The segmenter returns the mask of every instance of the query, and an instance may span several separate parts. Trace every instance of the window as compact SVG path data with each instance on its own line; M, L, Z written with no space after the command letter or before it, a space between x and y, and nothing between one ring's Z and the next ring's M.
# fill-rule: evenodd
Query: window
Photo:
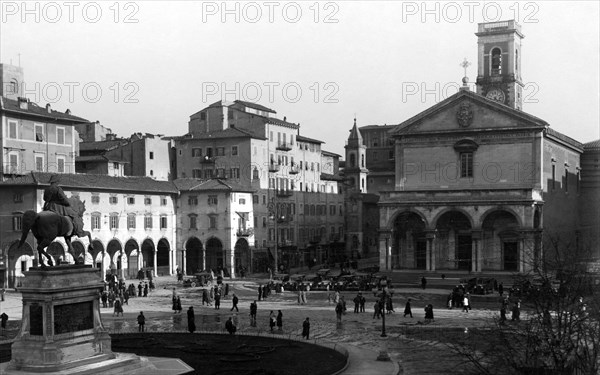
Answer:
M266 195L262 195L262 204L265 205L266 205Z
M92 204L99 204L100 202L100 198L99 194L92 194L91 199Z
M190 214L189 217L189 229L197 229L197 215L193 214Z
M115 195L111 195L109 198L109 203L112 204L117 204L118 202L118 197Z
M13 202L18 203L24 202L23 201L23 194L20 192L15 192L13 196Z
M200 113L200 120L202 121L206 120L206 111L205 113L204 111Z
M330 215L335 215L336 211L336 206L334 205L330 205Z
M255 228L258 227L258 218L259 217L255 216L253 218L253 225Z
M136 215L134 214L128 214L127 219L127 228L130 229L135 229L136 225Z
M111 230L118 229L119 219L119 217L117 213L111 213L109 219L110 228Z
M160 229L167 229L167 216L165 215L161 215L160 218Z
M565 168L564 180L565 180L564 184L564 188L565 192L568 192L568 170L569 169Z
M257 168L254 168L253 171L252 179L256 180L259 179L259 172Z
M166 206L167 204L167 198L163 196L163 197L160 198L161 206Z
M193 206L198 205L198 197L194 195L195 196L189 196L188 199L188 205Z
M13 231L22 231L22 215L21 213L18 213L14 214L12 222L13 222Z
M262 220L262 227L267 227L267 217L264 217L263 215Z
M43 142L44 140L44 125L42 124L35 124L35 141L38 142Z
M258 204L259 202L259 196L257 195L253 195L253 204Z
M230 177L235 179L239 179L240 177L240 169L238 168L231 168L230 173Z
M216 150L216 155L214 156L224 156L225 154L225 148L223 147L217 147Z
M209 195L208 198L208 205L217 205L218 203L218 196L216 195Z
M113 165L113 169L118 170L119 168L119 164L118 162L114 162Z
M8 124L8 129L9 127L8 133L8 137L12 139L17 139L18 137L17 126L17 122L13 122L9 121Z
M217 171L217 178L219 178L223 179L227 178L225 171L225 168L218 168Z
M152 198L150 197L145 197L144 200L144 204L147 205L152 205Z
M217 227L217 216L215 215L209 215L209 229L216 229Z
M340 204L338 208L339 208L338 213L339 211L339 216L343 216L343 206Z
M208 147L206 150L206 155L209 159L210 158L214 155L213 154L212 148Z
M464 152L460 153L460 177L463 178L472 178L473 176L473 153L471 152Z
M65 173L65 157L63 156L57 156L57 172L60 173Z
M151 214L146 214L144 218L144 225L145 229L151 229L153 226L153 219Z
M494 75L501 75L502 73L502 54L500 48L493 48L491 52L491 74Z
M99 213L92 213L91 218L91 224L92 230L97 230L101 229L101 214Z
M201 157L202 155L202 148L193 148L192 151L192 157Z
M192 173L193 178L197 178L198 179L202 178L202 170L200 169L194 169L193 168Z
M57 142L55 143L60 144L65 144L65 129L60 127L57 127L56 130Z
M553 163L552 168L552 172L551 189L553 190L555 189L556 173L556 167Z
M579 168L578 168L576 176L577 180L576 181L576 186L577 192L580 192L580 181L581 183L580 176L580 172Z
M154 159L154 152L150 151L149 154L149 159L152 159L150 160Z
M239 200L239 204L241 205L245 205L246 204L246 200L244 198L240 198Z
M204 171L205 177L206 179L210 179L213 178L213 170L211 169L207 169Z
M270 131L269 141L270 140L272 143L273 139L273 131Z
M44 156L39 154L36 154L35 157L35 165L36 171L41 172L45 171L44 170Z
M127 197L127 202L130 206L131 205L135 204L135 197Z
M235 156L238 155L238 146L232 146L231 151L231 155Z

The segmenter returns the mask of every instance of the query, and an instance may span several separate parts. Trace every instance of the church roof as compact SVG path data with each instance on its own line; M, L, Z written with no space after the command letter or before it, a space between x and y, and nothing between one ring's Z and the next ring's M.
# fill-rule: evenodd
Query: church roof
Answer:
M450 106L454 105L458 101L462 99L467 98L473 102L476 102L494 109L499 112L501 112L537 127L548 127L549 125L546 121L522 111L514 109L510 107L487 98L474 92L467 90L461 90L453 95L423 111L403 122L398 125L389 132L393 135L401 135L409 132L412 125L419 123L424 119L444 110Z

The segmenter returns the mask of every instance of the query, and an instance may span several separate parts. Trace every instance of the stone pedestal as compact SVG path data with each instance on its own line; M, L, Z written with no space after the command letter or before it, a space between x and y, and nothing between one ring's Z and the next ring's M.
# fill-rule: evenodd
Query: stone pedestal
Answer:
M137 373L158 373L149 359L129 354L117 354L111 352L111 338L102 325L99 306L99 293L104 287L99 270L87 265L68 265L27 271L18 291L22 293L23 306L22 327L11 348L12 358L8 364L0 367L0 373L5 374L49 373L60 374L76 374L93 373L114 374ZM172 374L188 372L190 368L179 360L188 371L168 372Z

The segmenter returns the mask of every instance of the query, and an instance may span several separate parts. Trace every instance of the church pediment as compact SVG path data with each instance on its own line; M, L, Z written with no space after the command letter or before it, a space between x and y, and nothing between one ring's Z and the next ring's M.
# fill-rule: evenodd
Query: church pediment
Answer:
M403 135L425 133L430 134L434 133L461 132L476 130L490 130L537 128L543 128L549 126L546 122L536 117L486 98L470 91L461 91L456 94L420 113L399 125L390 131L392 135Z

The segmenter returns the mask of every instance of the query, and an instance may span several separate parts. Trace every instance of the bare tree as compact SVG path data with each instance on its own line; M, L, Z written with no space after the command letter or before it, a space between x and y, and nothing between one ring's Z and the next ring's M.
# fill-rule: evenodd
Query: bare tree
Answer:
M534 374L538 375L555 374L600 374L600 296L598 290L599 275L588 272L586 258L587 253L570 243L561 242L559 238L547 235L544 243L545 255L535 263L531 263L531 271L526 274L515 275L510 304L521 303L525 312L523 320L505 321L497 318L485 328L473 330L465 339L449 344L454 351L471 363L474 374Z

